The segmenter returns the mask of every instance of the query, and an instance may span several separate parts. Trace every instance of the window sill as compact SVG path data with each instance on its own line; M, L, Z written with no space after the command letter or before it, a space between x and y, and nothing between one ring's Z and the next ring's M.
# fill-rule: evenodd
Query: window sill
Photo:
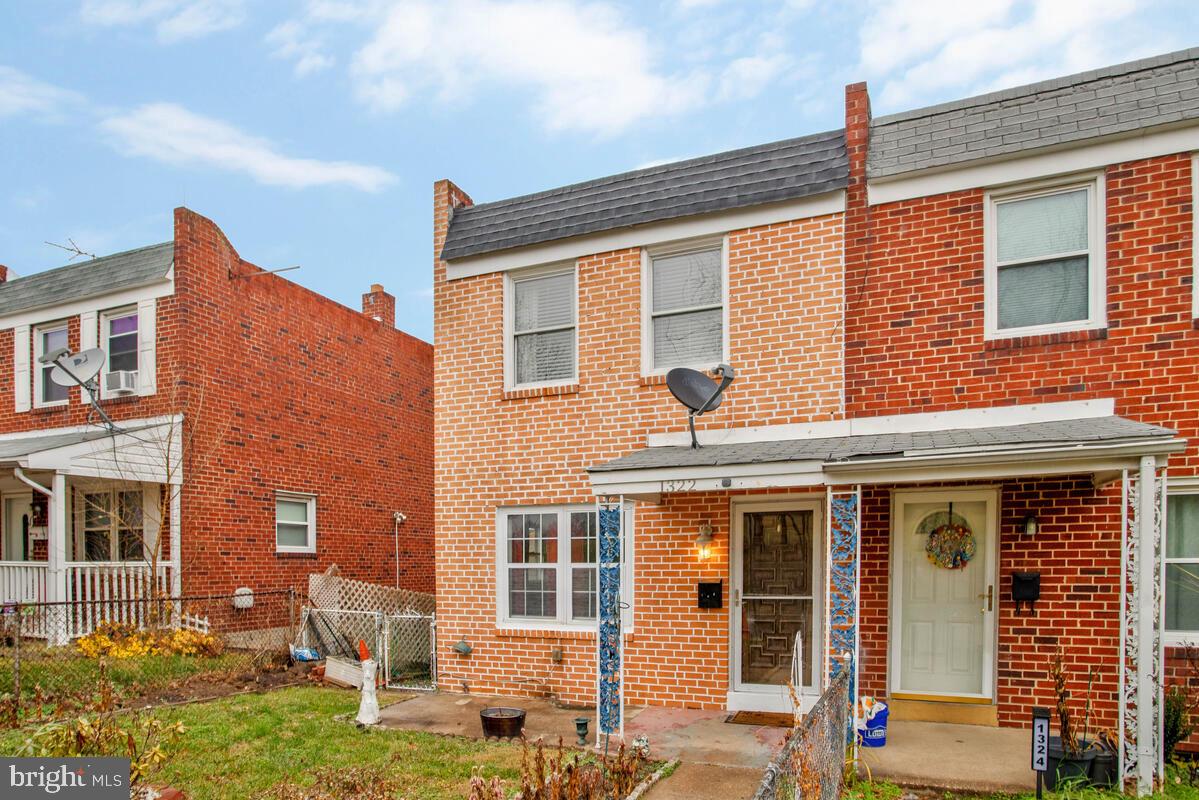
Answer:
M507 389L502 394L502 400L515 400L540 397L577 394L581 390L578 383L560 385Z
M639 382L641 386L646 387L665 385L666 383L666 374L650 374L648 375L642 375Z
M1091 329L1029 335L985 340L984 350L988 351L998 351L1031 347L1048 346L1098 340L1106 340L1108 336L1108 327Z
M498 638L563 639L586 640L593 639L597 636L597 629L572 626L521 627L508 624L498 624L493 631ZM626 630L622 633L629 643L634 642L634 631Z
M34 406L29 410L33 414L41 416L51 416L65 412L70 408L68 403L51 405Z
M314 551L294 551L276 550L274 554L276 557L306 559L315 559L318 554Z

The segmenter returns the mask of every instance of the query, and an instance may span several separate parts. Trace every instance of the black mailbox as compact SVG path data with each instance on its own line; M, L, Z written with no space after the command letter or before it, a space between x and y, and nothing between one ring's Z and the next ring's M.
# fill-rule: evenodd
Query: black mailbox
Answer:
M1039 572L1012 572L1012 599L1016 605L1016 613L1020 613L1022 606L1027 605L1031 612L1035 603L1040 598L1040 582L1041 576Z
M723 602L723 581L718 582L702 582L698 583L698 607L702 609L717 609L722 608Z

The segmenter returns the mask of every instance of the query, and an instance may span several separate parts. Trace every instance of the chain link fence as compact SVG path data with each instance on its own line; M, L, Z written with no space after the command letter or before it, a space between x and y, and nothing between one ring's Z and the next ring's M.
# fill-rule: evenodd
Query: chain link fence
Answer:
M302 646L314 649L320 657L338 659L351 663L357 663L359 642L365 644L370 653L380 664L380 678L389 689L430 690L436 688L435 633L434 615L415 613L389 614L385 612L306 607L303 611L298 642Z
M851 670L847 668L840 671L813 707L791 732L783 747L768 766L753 800L837 800L842 793L847 765L847 744L850 734L850 713L849 682Z
M48 721L91 709L101 686L110 687L119 705L145 705L220 696L249 687L262 687L297 681L303 677L289 672L288 645L295 639L300 609L292 589L241 594L97 600L51 603L7 603L0 607L0 727L16 727L35 721Z

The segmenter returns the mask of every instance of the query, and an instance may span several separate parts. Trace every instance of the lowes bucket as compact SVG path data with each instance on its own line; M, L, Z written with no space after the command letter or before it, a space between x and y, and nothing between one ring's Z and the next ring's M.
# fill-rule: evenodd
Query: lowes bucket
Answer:
M887 707L880 703L864 721L864 728L860 730L862 746L874 748L886 746L887 722L889 711Z

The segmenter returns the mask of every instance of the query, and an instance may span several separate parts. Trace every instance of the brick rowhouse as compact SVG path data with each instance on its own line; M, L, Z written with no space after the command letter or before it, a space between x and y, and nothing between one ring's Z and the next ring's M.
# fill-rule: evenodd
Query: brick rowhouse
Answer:
M181 574L184 593L227 593L239 587L307 589L307 575L337 563L343 575L393 585L397 576L394 511L402 511L408 519L399 527L399 580L404 589L433 590L431 345L394 328L394 299L377 285L364 295L361 314L245 261L213 222L184 207L174 211L174 292L156 301L157 392L102 400L102 407L118 422L176 413L184 414L183 485L181 491ZM19 412L13 410L13 329L0 330L0 348L9 355L0 376L0 390L9 400L0 404L0 434L61 428L88 422L88 407L80 402ZM316 496L316 554L278 553L275 546L275 492L304 492ZM78 314L69 317L69 347L80 348Z

